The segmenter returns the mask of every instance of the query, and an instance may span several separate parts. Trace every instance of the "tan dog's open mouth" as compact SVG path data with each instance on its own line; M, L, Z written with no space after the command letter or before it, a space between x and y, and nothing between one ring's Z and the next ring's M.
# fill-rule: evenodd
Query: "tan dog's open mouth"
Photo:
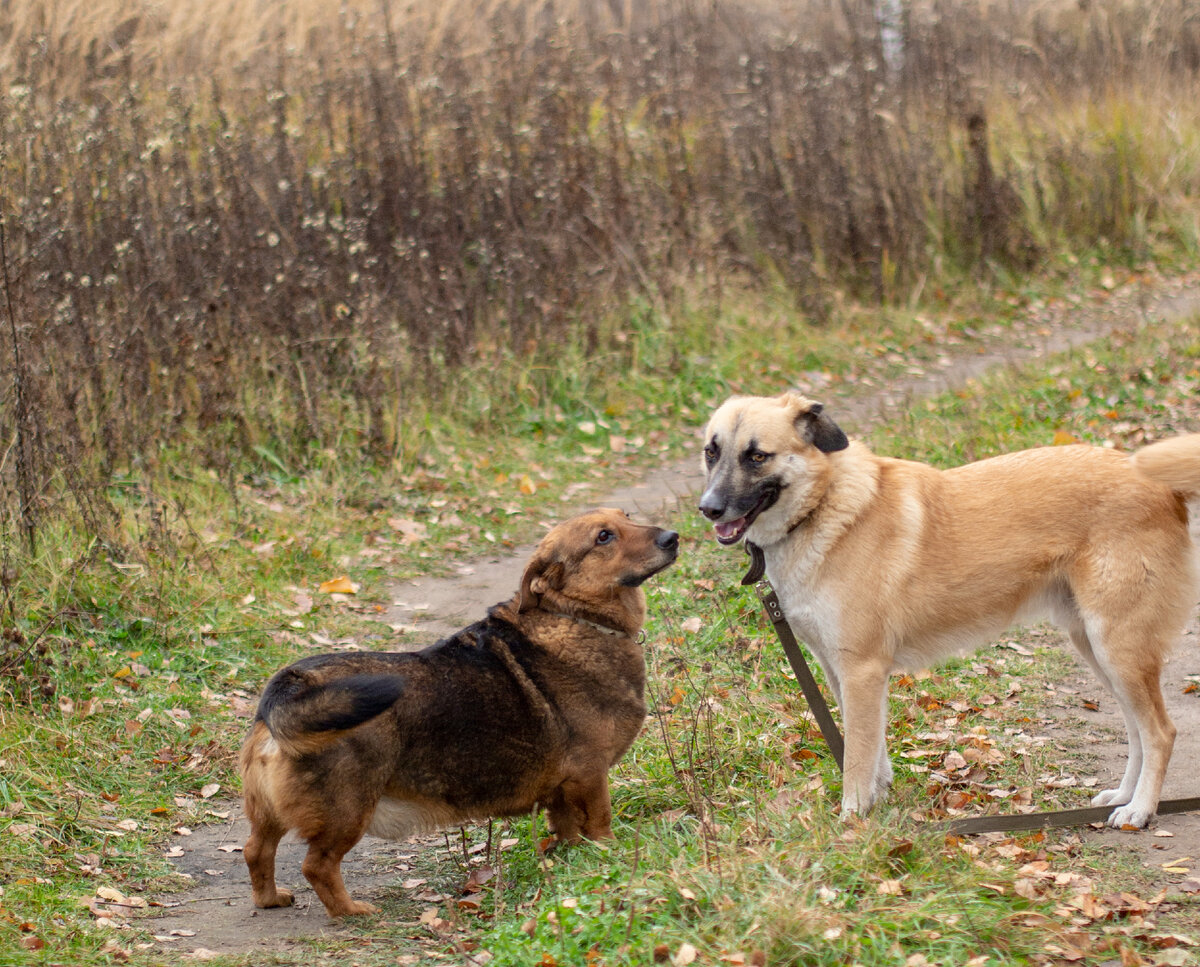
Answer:
M779 496L779 488L772 487L766 490L752 509L745 515L734 520L714 523L714 529L718 542L724 545L732 545L737 543L744 535L758 515L773 505Z

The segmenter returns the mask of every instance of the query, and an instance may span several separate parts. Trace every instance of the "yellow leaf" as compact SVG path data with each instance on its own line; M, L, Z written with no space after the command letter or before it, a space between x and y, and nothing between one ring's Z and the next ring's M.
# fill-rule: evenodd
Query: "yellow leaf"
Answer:
M536 494L537 486L529 474L524 474L520 477L519 484L519 489L522 494L527 495L531 495Z
M100 898L109 902L123 904L127 902L126 897L114 888L103 886L97 889L96 895Z
M319 588L320 592L331 594L335 593L350 594L357 594L358 586L351 582L348 577L343 575L336 578L322 582Z
M1067 431L1059 429L1055 431L1052 442L1054 446L1072 445L1080 442L1076 437Z

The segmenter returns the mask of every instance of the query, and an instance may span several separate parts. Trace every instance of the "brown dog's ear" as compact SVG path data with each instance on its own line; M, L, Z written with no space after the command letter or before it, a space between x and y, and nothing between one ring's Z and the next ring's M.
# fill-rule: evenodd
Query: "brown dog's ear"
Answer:
M850 444L847 436L837 424L824 411L823 404L809 400L797 392L791 391L783 395L787 405L794 407L794 421L797 433L812 445L822 452L829 453L845 449Z
M518 613L523 613L537 606L541 595L548 590L561 590L565 575L565 569L562 563L547 556L538 554L527 566L523 575L519 595Z

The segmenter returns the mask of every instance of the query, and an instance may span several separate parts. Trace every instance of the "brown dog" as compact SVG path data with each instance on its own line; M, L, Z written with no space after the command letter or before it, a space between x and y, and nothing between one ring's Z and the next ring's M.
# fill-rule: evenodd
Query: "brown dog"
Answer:
M705 432L706 489L698 506L726 545L744 538L763 551L767 573L791 627L814 650L842 710L845 736L843 815L866 810L886 792L893 776L885 745L888 676L979 646L1019 619L1047 616L1060 625L1103 683L1113 692L1125 717L1130 749L1121 785L1096 795L1093 804L1115 806L1108 823L1144 827L1155 814L1175 735L1161 694L1160 671L1196 600L1195 550L1188 531L1188 499L1200 498L1200 434L1183 435L1129 454L1079 445L1016 452L941 472L924 464L876 456L860 443L851 443L818 404L794 392L777 397L730 398L712 415Z
M293 894L275 885L275 856L280 837L293 828L309 846L301 869L332 917L373 912L377 908L349 897L340 872L341 859L367 833L395 840L450 824L547 808L550 827L560 841L612 836L608 771L630 747L644 720L644 655L638 638L647 612L641 583L676 560L678 534L633 522L620 510L597 510L555 526L540 543L513 599L491 608L486 618L417 653L333 653L304 659L278 672L266 687L240 759L246 812L252 829L244 851L257 907L290 906Z

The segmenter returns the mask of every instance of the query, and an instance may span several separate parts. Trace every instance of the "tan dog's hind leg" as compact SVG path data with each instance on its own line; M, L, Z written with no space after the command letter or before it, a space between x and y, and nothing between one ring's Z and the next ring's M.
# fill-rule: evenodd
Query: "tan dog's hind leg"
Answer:
M1108 824L1115 827L1129 826L1144 827L1154 817L1177 731L1165 709L1160 685L1161 656L1168 646L1156 641L1142 629L1130 630L1128 621L1124 627L1112 627L1104 633L1103 648L1095 648L1094 637L1079 627L1069 628L1070 638L1101 681L1115 697L1124 717L1128 743L1128 758L1122 779L1118 787L1100 792L1091 800L1094 806L1118 806L1109 817ZM1119 665L1111 660L1113 654L1128 656Z
M1130 763L1120 788L1110 802L1120 804L1136 759L1138 768L1136 782L1127 803L1117 807L1109 817L1108 824L1118 828L1125 826L1145 827L1155 815L1177 731L1166 711L1161 692L1159 661L1147 660L1147 666L1131 677L1115 683L1115 692L1127 720L1126 730L1130 735Z
M885 795L891 779L891 768L886 749L888 669L882 664L871 659L844 666L841 692L844 700L843 717L845 736L842 806L843 819L854 813L864 813L877 801Z
M302 872L312 886L331 917L377 913L380 909L367 902L353 900L346 889L341 871L341 863L344 856L362 837L361 829L357 834L337 837L322 836L311 839L302 867Z
M294 898L290 891L277 887L275 880L275 867L277 846L287 829L270 819L259 818L251 820L251 833L243 849L243 856L249 870L254 904L261 908L285 907L292 905Z
M1099 663L1090 640L1081 624L1067 628L1068 635L1081 656L1085 658L1097 678L1116 699L1123 716L1128 743L1126 768L1119 786L1099 792L1091 801L1093 806L1123 805L1129 802L1133 795L1142 766L1142 749L1141 736L1131 709L1125 703L1103 666Z

